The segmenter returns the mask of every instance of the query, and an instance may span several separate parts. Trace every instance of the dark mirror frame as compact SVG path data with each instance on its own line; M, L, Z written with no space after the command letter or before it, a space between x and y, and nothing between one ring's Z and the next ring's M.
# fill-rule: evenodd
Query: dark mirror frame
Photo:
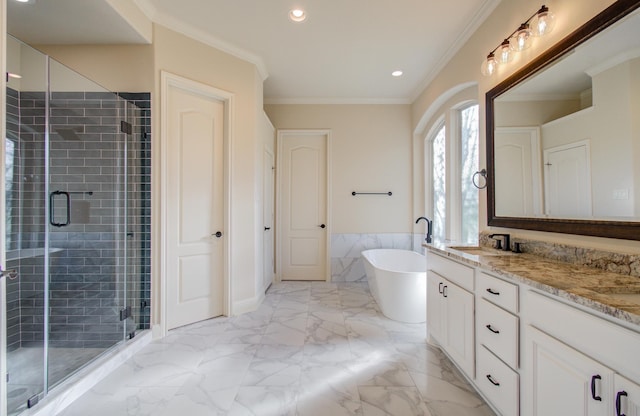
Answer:
M493 88L486 93L486 141L487 183L487 207L488 225L491 226L562 233L634 240L640 240L640 222L560 219L551 218L497 217L495 211L495 177L494 154L494 99L551 64L573 49L632 12L640 6L640 0L618 0L607 8L528 64Z

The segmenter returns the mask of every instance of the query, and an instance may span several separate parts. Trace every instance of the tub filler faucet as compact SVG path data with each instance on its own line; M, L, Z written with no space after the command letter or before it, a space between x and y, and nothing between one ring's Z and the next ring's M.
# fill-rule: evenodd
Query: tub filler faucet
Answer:
M427 224L427 231L425 239L426 244L427 243L432 243L432 221L427 218L423 216L422 216L417 219L415 223L417 224L421 221L419 220L424 220Z

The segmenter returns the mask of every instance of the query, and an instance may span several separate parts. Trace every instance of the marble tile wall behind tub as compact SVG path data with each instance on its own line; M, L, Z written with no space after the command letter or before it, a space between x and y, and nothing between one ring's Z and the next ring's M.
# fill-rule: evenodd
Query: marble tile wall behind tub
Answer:
M361 252L368 249L391 248L410 250L414 250L423 253L422 242L423 236L406 233L389 233L387 234L332 234L331 239L331 270L333 282L351 282L361 280L366 278L364 267L361 257Z

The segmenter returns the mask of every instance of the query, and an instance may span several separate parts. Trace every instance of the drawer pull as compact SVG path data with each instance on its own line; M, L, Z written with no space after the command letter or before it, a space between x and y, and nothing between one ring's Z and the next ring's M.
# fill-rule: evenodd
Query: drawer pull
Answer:
M494 386L500 386L500 383L494 380L490 374L487 374L486 377Z
M440 282L439 285L439 293L442 294L443 292L442 285L443 287L443 282Z
M446 290L448 286L446 285L443 286L442 294L445 298L449 296L447 296L447 292Z
M600 396L596 395L596 380L601 380L601 376L599 375L593 375L591 381L591 392L593 400L598 401L602 401L602 399Z
M500 294L500 292L492 290L491 288L487 288L486 291L491 294L494 295L499 296Z
M496 330L492 328L491 324L487 324L489 325L486 325L486 328L490 331L495 334L499 334L501 332L498 330Z
M616 416L625 416L627 415L622 413L622 405L621 400L622 402L622 396L628 396L627 392L625 391L619 391L616 396Z

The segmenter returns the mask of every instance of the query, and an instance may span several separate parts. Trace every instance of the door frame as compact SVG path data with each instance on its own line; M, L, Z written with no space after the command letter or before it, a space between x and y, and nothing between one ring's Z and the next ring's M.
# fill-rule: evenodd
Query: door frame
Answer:
M280 208L282 205L282 173L280 168L283 155L283 146L282 142L284 137L289 136L324 135L326 139L326 161L326 197L325 201L326 223L326 256L325 260L326 272L325 281L330 282L332 277L331 268L331 237L332 233L331 202L331 129L278 129L276 140L277 151L276 160L277 167L276 172L276 241L275 245L276 253L276 281L281 282L282 256L278 253L282 253L282 211Z
M161 305L155 309L160 315L153 328L154 337L163 337L167 335L167 308L168 296L167 292L168 266L168 256L167 231L169 222L166 199L168 195L168 167L169 163L167 151L169 141L168 126L168 92L171 87L175 87L207 97L222 101L224 105L224 130L223 145L224 149L223 162L223 189L224 207L223 219L225 238L223 244L223 314L229 317L231 313L231 287L230 283L231 267L230 255L231 239L230 227L231 221L231 171L230 167L231 151L232 124L234 108L234 94L166 71L161 71L160 103L161 107L160 152L160 224L159 228L160 240L159 248L160 252L159 282L160 292L156 299L161 300Z

